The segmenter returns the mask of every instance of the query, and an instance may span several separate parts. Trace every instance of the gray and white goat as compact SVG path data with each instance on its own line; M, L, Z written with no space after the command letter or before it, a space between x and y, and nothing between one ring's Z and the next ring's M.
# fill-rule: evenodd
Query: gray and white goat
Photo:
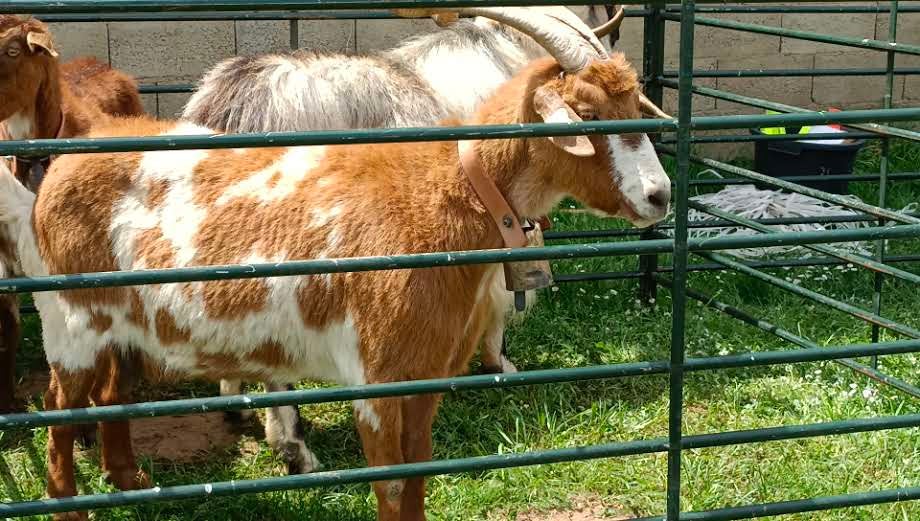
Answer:
M471 115L478 104L531 60L546 55L546 50L528 36L506 25L485 17L457 21L444 26L443 30L413 37L394 48L366 55L356 55L297 51L293 53L235 57L219 63L203 77L196 92L184 108L183 119L235 133L424 126L432 125L448 117L465 117ZM614 32L622 20L623 10L598 6L580 6L572 9L589 25L604 23L594 30L600 37Z

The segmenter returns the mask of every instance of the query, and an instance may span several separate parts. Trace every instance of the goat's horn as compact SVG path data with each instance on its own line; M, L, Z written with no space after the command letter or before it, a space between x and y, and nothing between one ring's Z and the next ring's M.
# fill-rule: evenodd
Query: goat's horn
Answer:
M666 113L641 92L639 92L640 105L642 112L659 118L668 119L673 119L673 117Z
M449 9L445 8L421 9L394 9L397 15L413 17L426 16L447 12L489 18L514 28L531 37L552 55L567 72L575 72L587 66L591 61L608 58L606 50L599 40L587 25L569 9L561 6L548 6L544 7L473 7Z
M396 15L405 18L418 18L431 17L439 27L446 27L456 22L459 18L458 12L438 11L434 9L416 8L395 8L390 10Z
M625 10L621 4L612 18L605 23L592 29L594 33L599 39L618 31L625 17Z

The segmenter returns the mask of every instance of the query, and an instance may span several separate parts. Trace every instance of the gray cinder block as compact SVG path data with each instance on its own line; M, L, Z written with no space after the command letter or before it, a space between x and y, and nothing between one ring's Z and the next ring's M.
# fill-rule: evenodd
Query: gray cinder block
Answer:
M235 54L234 23L228 22L129 22L110 23L111 62L113 66L143 79L154 80L175 77L198 77L206 69L221 60Z
M784 14L782 18L783 27L787 28L855 38L865 38L874 39L876 32L876 17L872 14L861 13L857 14ZM784 54L803 53L840 53L849 48L841 46L783 37L781 50Z
M735 93L801 107L809 107L812 102L812 90L813 82L812 77L777 77L773 78L761 77L759 78L719 78L718 85L720 89ZM798 54L790 55L775 54L770 56L719 59L719 68L723 70L746 69L805 69L812 68L814 63L814 56Z
M437 25L427 17L422 19L357 20L357 52L365 53L392 48L410 36L431 32L438 29Z
M842 109L852 108L857 104L867 104L881 106L884 94L885 80L883 76L854 76L850 77L815 77L814 82L813 100L819 107L823 108L827 105L834 105ZM886 62L885 54L871 51L859 50L852 51L836 54L819 54L815 56L815 68L880 67L884 67Z
M53 23L48 25L53 37L53 41L62 61L68 61L77 57L92 56L103 62L108 63L109 59L108 31L105 23Z

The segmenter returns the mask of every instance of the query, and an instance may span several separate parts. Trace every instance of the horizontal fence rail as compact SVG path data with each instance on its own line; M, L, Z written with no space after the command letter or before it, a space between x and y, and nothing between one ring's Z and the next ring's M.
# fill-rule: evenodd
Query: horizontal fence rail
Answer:
M601 1L578 0L369 0L53 0L6 0L3 5L5 12L13 14L44 14L128 12L203 11L238 11L289 10L357 10L423 7L435 6L445 8L489 6L568 5L603 5ZM754 3L761 4L779 3L783 0L735 0L736 4ZM618 4L633 5L645 4L646 0L621 0ZM725 0L694 0L699 4L724 4ZM832 3L840 0L806 0L811 3Z
M527 371L509 374L469 376L321 389L301 390L140 403L3 415L0 415L0 429L41 427L55 425L239 410L296 405L303 405L388 397L450 392L479 389L495 389L553 383L567 383L636 376L664 375L669 372L669 361L661 360L574 368ZM685 364L688 372L724 369L735 369L881 355L920 353L920 338L887 342L811 348L795 350L753 352L712 357L688 358Z
M706 26L756 33L844 46L914 55L920 54L920 46L863 38L842 37L815 32L778 27L765 26L758 24L704 17L695 17L695 23ZM665 14L664 19L672 21L680 21L680 16L673 14Z
M563 123L541 123L502 125L473 125L453 127L425 127L296 132L279 132L225 135L50 139L15 141L0 141L0 156L20 155L40 157L63 154L230 148L360 144L520 138L633 133L651 133L677 130L677 121L660 119ZM839 123L851 125L873 121L920 121L920 107L882 110L859 110L836 112L812 112L772 115L713 116L693 118L690 123L691 129L700 130L734 129L794 125L814 125Z
M659 253L670 253L674 247L672 238L642 241L582 244L494 250L465 251L354 258L325 259L242 265L211 266L47 276L15 279L0 279L0 294L172 283L354 272L456 266L462 265ZM855 241L920 237L920 224L880 227L804 232L789 232L744 236L689 239L688 244L689 252L695 252Z

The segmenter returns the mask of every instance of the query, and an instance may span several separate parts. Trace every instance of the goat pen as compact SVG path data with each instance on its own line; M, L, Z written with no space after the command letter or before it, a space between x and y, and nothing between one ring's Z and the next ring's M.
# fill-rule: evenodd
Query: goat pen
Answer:
M685 450L920 426L920 413L688 436L683 434L684 375L691 372L832 360L917 398L919 388L853 359L920 352L920 330L883 317L882 280L887 276L920 287L920 275L892 266L894 262L918 262L920 255L886 256L884 240L920 238L920 216L885 209L889 182L920 178L920 173L891 173L884 158L879 175L847 176L848 181L879 182L880 198L877 207L792 183L815 180L809 176L781 180L691 153L691 144L788 139L796 136L693 136L694 131L840 123L856 130L849 137L880 139L886 156L890 139L920 141L920 133L883 123L920 120L920 108L891 108L894 76L920 73L918 68L895 68L895 54L920 55L920 46L895 43L898 12L920 11L917 6L899 7L897 0L876 6L775 6L726 5L714 0L683 1L679 7L655 2L627 11L627 16L645 19L644 81L647 96L660 105L666 88L678 92L678 119L442 128L424 128L206 136L10 141L0 143L0 155L35 156L75 153L479 139L642 132L665 133L658 150L676 157L675 224L642 231L606 230L546 233L547 240L598 239L605 241L532 248L287 262L279 264L199 267L129 272L79 274L0 281L0 293L20 293L101 287L463 265L527 260L639 255L637 271L557 275L557 283L613 279L638 279L643 298L651 299L658 285L672 292L671 357L667 360L351 387L168 401L0 416L0 431L62 424L268 407L659 374L669 377L669 431L667 437L576 447L241 481L194 484L117 493L0 504L0 517L13 517L183 499L233 495L652 453L667 453L667 511L648 520L731 520L920 499L920 486L690 512L681 511L681 455ZM471 6L483 3L473 0L61 0L7 0L3 12L37 14L47 21L350 18L387 16L367 9ZM870 323L873 342L825 347L688 287L689 271L731 269ZM694 29L697 24L866 49L888 54L887 68L707 71L694 70L693 49ZM820 199L864 214L837 218L878 223L863 229L813 232L774 232L769 226L809 220L785 219L757 222L689 201L691 185L757 182ZM884 75L884 109L820 113L694 84L694 80L721 74L735 77ZM686 304L690 298L792 343L798 349L706 357L686 357ZM867 40L711 18L704 14L757 12L846 13L889 13L888 41ZM762 270L769 268L838 262L855 264L876 274L874 308L867 310L801 287ZM740 262L719 251L778 245L805 245L826 255L818 259ZM690 117L693 94L786 113L778 115ZM751 228L761 234L703 240L688 237L690 228L728 225ZM680 54L678 70L664 70L665 25L680 24ZM878 241L875 259L856 255L825 245L845 241ZM693 163L733 175L728 180L689 180ZM583 4L588 2L557 0L496 0L488 5ZM144 87L143 92L185 92L188 84ZM690 208L716 216L719 221L688 222ZM879 342L882 328L905 339ZM671 254L671 265L659 267L658 256ZM610 239L638 235L640 240L613 243ZM840 134L808 136L812 139L840 139ZM691 254L705 259L707 264L689 264ZM292 23L291 42L297 45L296 23ZM660 232L673 227L673 239Z

